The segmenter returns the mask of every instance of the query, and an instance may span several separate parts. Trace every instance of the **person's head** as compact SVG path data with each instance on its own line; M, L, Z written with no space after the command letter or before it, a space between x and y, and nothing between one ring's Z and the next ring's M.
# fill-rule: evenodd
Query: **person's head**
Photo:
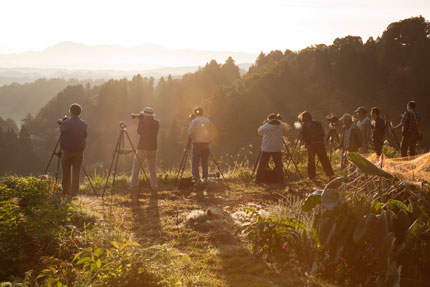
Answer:
M194 109L194 114L197 116L203 116L203 109L200 107L198 107Z
M371 110L371 115L372 119L375 119L379 117L380 115L380 110L376 107L372 107Z
M367 109L365 107L361 106L362 107L357 108L355 111L356 114L359 119L363 119L365 118L367 113Z
M340 119L340 121L342 121L346 127L350 127L352 124L352 118L351 114L347 113L345 113Z
M145 107L143 111L142 113L141 111L141 115L142 115L147 118L152 118L154 117L154 113L153 108L149 107Z
M273 113L272 113L267 116L267 120L269 121L277 119L277 114Z
M416 105L416 102L414 101L409 101L407 105L407 108L410 109L415 109Z
M71 105L69 111L71 115L74 115L79 116L81 114L82 110L81 106L79 104L75 103Z
M300 122L305 122L311 120L312 120L312 116L310 112L307 111L303 111L305 112L300 113L298 117L298 118Z

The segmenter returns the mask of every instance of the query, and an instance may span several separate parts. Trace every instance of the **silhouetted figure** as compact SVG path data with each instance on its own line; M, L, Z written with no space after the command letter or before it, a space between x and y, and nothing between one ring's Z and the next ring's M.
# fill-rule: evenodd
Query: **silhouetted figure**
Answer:
M421 136L420 126L419 126L421 119L420 115L415 111L416 105L416 101L411 101L407 103L407 108L406 112L402 114L402 118L400 123L396 126L392 126L394 130L402 127L401 153L404 158L408 155L408 149L409 151L409 155L412 156L416 155L416 149L417 143Z
M380 117L380 110L376 107L372 107L371 110L371 119L372 117L371 123L372 143L375 151L378 157L382 154L382 150L385 139L386 131L386 124L384 120Z
M256 176L256 182L262 182L264 178L266 168L271 157L275 165L276 182L283 182L282 152L283 146L284 148L283 136L286 136L287 132L287 127L285 123L278 119L277 114L271 113L263 123L258 129L258 134L264 138L262 138L261 153L261 157Z
M156 170L156 161L157 143L157 139L159 128L159 122L153 117L155 116L152 107L145 107L142 113L140 113L138 126L137 131L140 137L137 147L137 155L139 159L135 156L133 164L132 173L132 177L130 187L130 189L136 189L139 185L139 173L141 168L139 161L144 165L145 161L149 170L151 189L156 192L158 188Z
M367 110L365 107L361 106L355 110L358 120L356 124L358 128L359 128L361 132L362 144L359 150L362 153L367 153L370 144L371 138L371 121L367 115Z
M188 134L191 139L192 145L192 175L196 183L198 184L201 182L199 169L200 161L202 166L202 177L204 182L207 182L208 174L208 162L210 153L209 149L209 145L213 137L213 128L212 124L209 119L203 117L203 109L199 107L194 110L195 117L190 123L188 131Z
M76 103L71 105L69 112L70 112L70 118L63 121L60 127L61 134L60 145L62 153L62 172L63 170L62 182L63 194L66 195L76 196L79 190L80 171L83 163L83 153L86 146L87 130L87 123L80 119L80 116L82 109L79 104Z
M316 175L315 156L317 155L326 175L330 178L334 176L334 173L330 161L327 156L327 154L324 143L325 132L320 122L313 120L311 115L308 111L304 111L298 116L299 120L302 124L302 137L307 149L308 157L308 175L310 179L314 179Z

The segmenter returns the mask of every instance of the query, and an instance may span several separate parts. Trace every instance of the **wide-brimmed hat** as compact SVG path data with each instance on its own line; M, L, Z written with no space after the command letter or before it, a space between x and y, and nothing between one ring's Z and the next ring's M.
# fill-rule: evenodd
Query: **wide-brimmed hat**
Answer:
M142 110L140 114L144 116L148 116L153 117L155 115L153 111L153 108L149 107L145 107L143 111Z
M347 113L346 113L338 120L342 121L347 120L352 120L352 118L351 114Z
M366 113L367 113L367 109L363 106L358 107L354 112L357 113L361 112Z

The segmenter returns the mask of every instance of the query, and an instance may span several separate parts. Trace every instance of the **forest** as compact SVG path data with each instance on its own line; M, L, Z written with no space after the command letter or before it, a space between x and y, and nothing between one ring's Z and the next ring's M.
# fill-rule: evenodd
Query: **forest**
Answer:
M255 129L270 112L280 113L288 123L292 124L302 110L309 110L319 121L325 121L325 116L331 113L339 116L346 112L352 113L357 106L378 106L383 114L397 124L409 100L415 100L422 119L424 134L429 134L430 116L425 110L429 105L430 77L430 23L422 17L414 17L390 24L378 39L369 38L365 42L360 37L350 36L336 39L332 45L316 45L296 52L276 50L266 54L261 53L245 75L240 76L239 69L231 57L224 63L210 62L194 73L189 73L175 80L171 76L157 80L138 75L129 80L111 80L99 85L61 82L68 85L52 98L36 113L22 119L23 132L19 132L15 124L10 124L10 130L2 124L2 137L9 139L1 142L1 172L41 173L58 137L57 120L67 114L69 105L77 101L84 107L82 117L89 125L89 136L85 163L88 169L106 169L119 131L119 121L126 121L132 138L137 140L135 131L136 121L130 119L130 114L138 112L146 106L153 106L160 122L159 147L160 166L168 168L175 166L180 159L186 139L185 133L188 123L188 114L197 106L202 106L217 128L217 138L213 146L217 155L236 154L249 145L258 146L260 141ZM29 166L22 164L19 151L24 146L15 144L19 139L30 134L25 151L32 160ZM34 105L34 100L18 98L15 105ZM2 88L0 100L5 101L12 86ZM425 136L420 148L428 150L430 143L429 138ZM48 80L35 83L58 88L57 80L50 84ZM291 142L298 134L291 129Z

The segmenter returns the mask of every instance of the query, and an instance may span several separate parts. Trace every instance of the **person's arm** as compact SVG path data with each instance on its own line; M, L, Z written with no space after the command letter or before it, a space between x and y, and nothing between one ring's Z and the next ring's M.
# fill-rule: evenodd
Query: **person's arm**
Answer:
M404 112L406 113L402 115L402 118L399 124L395 126L392 125L392 124L391 122L391 127L394 129L397 129L406 125L406 124L409 119L409 112Z
M189 125L188 132L189 137L192 137L194 133L195 127L195 119L191 121Z
M266 127L264 123L263 125L260 126L257 131L260 136L263 136L264 135L265 127Z

